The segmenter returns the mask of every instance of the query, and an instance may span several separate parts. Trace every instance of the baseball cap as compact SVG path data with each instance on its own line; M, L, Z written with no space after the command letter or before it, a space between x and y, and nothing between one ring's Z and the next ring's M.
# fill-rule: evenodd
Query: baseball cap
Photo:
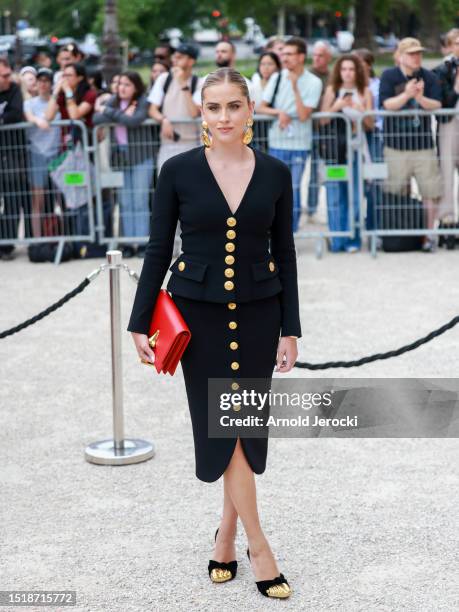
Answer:
M37 76L37 72L35 68L32 66L24 66L20 71L20 76L23 76L25 73L30 72L36 76Z
M425 47L423 47L418 39L410 37L407 37L400 40L397 50L400 53L413 53L425 51Z
M38 70L37 75L37 79L42 78L48 78L52 83L53 79L53 73L50 69L43 67Z
M198 55L198 49L195 47L189 44L185 43L181 43L176 49L176 52L186 55L194 59L197 59Z

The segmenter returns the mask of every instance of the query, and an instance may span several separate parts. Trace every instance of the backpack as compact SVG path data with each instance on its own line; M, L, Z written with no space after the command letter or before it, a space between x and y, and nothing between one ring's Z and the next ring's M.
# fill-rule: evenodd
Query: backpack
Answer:
M35 263L54 262L56 253L58 247L58 243L50 242L41 242L39 243L33 243L28 246L28 253L29 261ZM73 245L66 242L62 252L61 262L68 261L73 258Z
M421 201L408 195L398 194L394 194L382 192L380 198L381 198L380 205L377 211L377 221L379 229L422 229L426 228L426 214L423 205ZM382 236L382 247L384 252L401 252L406 251L421 250L422 246L422 236L406 234L408 235L386 235Z
M163 86L163 94L164 92L163 100L159 108L159 111L162 112L163 105L164 101L164 97L165 97L172 81L173 77L172 73L170 72L169 72ZM191 84L191 94L193 95L196 89L198 79L197 75L192 75Z

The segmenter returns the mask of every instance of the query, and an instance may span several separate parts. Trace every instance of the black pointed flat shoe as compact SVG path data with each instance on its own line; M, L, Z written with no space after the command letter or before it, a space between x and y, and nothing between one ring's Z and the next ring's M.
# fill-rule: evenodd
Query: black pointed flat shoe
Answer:
M237 571L237 559L229 562L219 562L212 559L209 560L208 569L209 575L212 582L219 583L228 581L234 579L236 575ZM218 527L215 533L215 541L218 533Z
M267 580L256 581L256 584L259 591L261 593L265 596L273 598L286 598L290 596L292 591L287 580L281 572L279 575L273 579ZM247 554L250 561L250 553L247 547Z

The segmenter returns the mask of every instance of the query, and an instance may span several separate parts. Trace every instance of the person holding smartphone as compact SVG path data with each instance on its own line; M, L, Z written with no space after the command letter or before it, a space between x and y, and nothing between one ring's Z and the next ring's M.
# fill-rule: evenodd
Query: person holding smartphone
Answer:
M152 147L147 145L149 130L142 125L148 115L148 102L144 94L144 85L138 72L127 70L120 74L116 94L99 107L99 112L94 115L94 124L115 123L111 140L111 166L123 172L123 185L119 192L121 231L123 238L132 240L132 244L125 244L123 251L125 257L135 255L143 256L144 249L135 238L145 238L149 233L150 216L149 203L154 166Z
M366 111L371 111L373 107L372 94L368 87L368 80L362 61L355 54L343 54L336 62L322 100L321 111L327 113L341 113L352 120L352 132L356 134L356 121ZM361 247L360 227L359 171L357 149L352 154L353 201L350 200L350 192L347 182L326 181L328 224L331 232L337 233L330 238L330 248L332 252L345 251L349 253L357 252ZM337 118L325 118L320 120L322 128L321 155L327 165L348 165L348 153L347 130L345 121ZM362 123L364 130L372 130L374 126L373 117L367 116ZM351 216L355 227L355 233L353 237L342 235L337 232L350 232ZM365 140L361 146L367 145Z
M202 80L191 73L198 55L197 49L191 45L184 43L179 46L172 57L173 66L170 71L160 75L157 79L148 97L150 104L149 116L161 124L160 137L161 143L158 154L157 167L159 173L164 162L171 157L195 147L199 145L199 125L189 121L199 116L199 107L193 100L193 93L202 86Z

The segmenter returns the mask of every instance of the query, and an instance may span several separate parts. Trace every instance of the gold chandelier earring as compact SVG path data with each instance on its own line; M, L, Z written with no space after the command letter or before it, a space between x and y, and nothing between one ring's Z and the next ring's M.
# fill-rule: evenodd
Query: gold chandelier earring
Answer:
M246 128L244 131L244 135L242 141L245 145L249 145L253 138L253 132L252 128L253 124L253 119L249 118L246 123Z
M201 137L202 141L206 148L211 146L211 139L208 130L208 125L206 121L202 121L202 126Z

